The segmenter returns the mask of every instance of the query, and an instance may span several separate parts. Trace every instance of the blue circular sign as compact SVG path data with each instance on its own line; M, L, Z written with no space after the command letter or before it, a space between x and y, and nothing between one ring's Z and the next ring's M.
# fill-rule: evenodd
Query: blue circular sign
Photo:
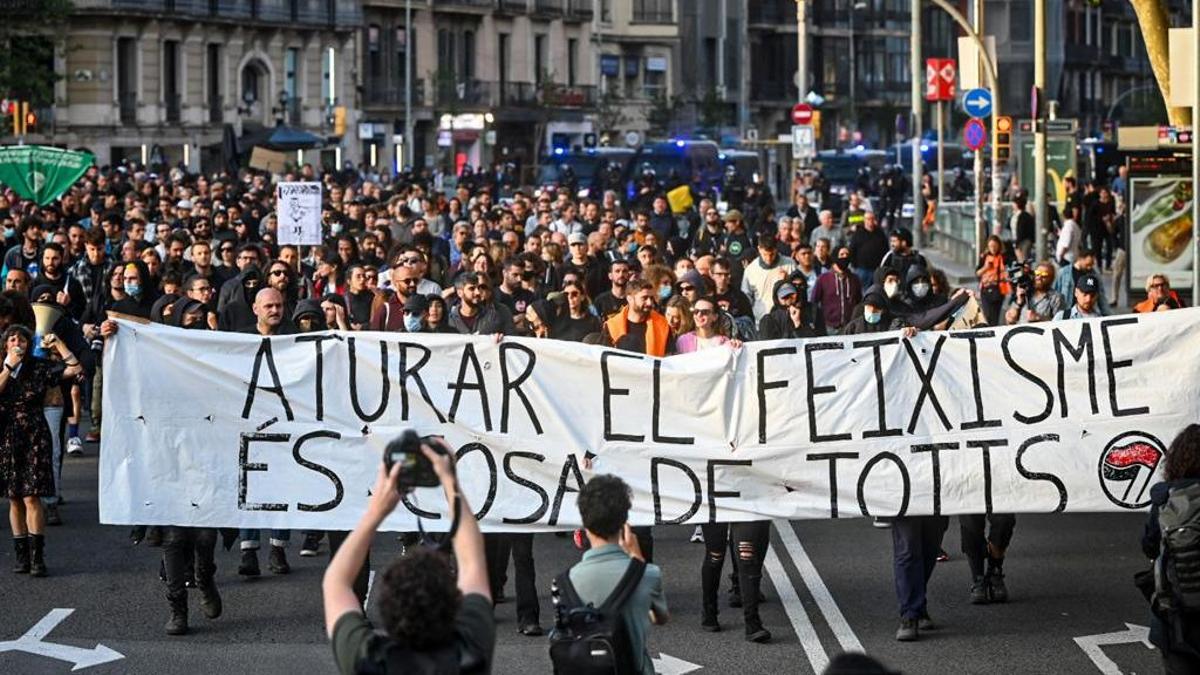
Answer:
M990 91L982 88L978 88L967 91L963 98L962 103L963 110L971 117L976 118L986 118L991 115L993 106L993 99Z
M979 119L973 118L966 123L963 132L963 137L964 143L969 150L976 151L986 145L987 139L987 129Z

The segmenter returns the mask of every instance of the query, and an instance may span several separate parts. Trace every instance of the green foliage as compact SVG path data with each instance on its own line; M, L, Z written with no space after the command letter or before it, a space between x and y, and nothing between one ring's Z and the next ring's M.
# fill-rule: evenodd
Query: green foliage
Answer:
M652 99L650 108L647 113L647 120L649 127L649 134L661 137L670 135L684 105L683 97L677 95L668 97L664 94L658 94Z
M717 137L722 127L731 123L732 119L730 107L726 102L722 101L717 92L714 88L710 88L698 103L699 121L701 129L705 131L712 137Z
M13 98L28 100L36 107L51 105L54 101L54 85L62 76L54 71L55 48L64 41L66 24L73 7L71 0L30 0L12 3L5 10L5 16L0 22L0 94Z

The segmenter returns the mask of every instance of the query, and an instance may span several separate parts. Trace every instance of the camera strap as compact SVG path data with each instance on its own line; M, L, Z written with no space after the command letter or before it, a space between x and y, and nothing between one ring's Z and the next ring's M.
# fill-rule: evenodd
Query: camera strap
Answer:
M455 494L452 504L452 520L450 529L446 532L444 538L439 542L433 539L431 535L424 530L421 517L417 515L417 526L421 545L441 551L446 552L451 550L453 541L460 524L460 512L462 500L457 480Z

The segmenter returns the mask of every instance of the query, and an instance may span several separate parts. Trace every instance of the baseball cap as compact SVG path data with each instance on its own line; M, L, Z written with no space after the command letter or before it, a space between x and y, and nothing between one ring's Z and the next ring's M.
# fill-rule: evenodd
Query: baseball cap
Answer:
M781 300L790 296L797 294L797 290L795 286L790 283L782 283L776 291L776 298Z
M1081 277L1076 284L1076 289L1088 294L1097 294L1100 289L1100 281L1094 274L1088 274Z
M429 305L429 301L424 295L414 294L408 297L405 302L403 308L405 312L422 313L427 312Z
M587 238L584 234L576 232L569 235L567 239L569 245L580 244L586 245L587 241Z
M180 199L176 204L176 208L189 210L193 208L193 205L191 201L187 199Z

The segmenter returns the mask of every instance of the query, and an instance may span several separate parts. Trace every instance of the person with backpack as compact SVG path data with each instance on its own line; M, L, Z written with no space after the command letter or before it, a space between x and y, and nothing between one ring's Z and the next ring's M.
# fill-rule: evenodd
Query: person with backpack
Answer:
M550 637L550 654L555 673L567 674L604 673L653 675L655 670L646 642L650 624L662 625L670 618L662 583L662 573L657 565L644 562L638 541L628 522L632 493L626 483L615 475L594 476L578 493L577 506L590 547L579 562L556 578L552 590L556 611L556 623Z
M376 598L384 632L380 634L365 615L354 586L376 530L395 508L403 495L400 487L403 462L394 462L390 472L381 466L364 515L330 561L322 583L325 623L340 674L351 675L358 673L437 674L490 673L495 645L495 625L482 534L466 498L457 482L453 464L454 451L442 440L423 439L419 450L431 465L454 513L451 534L454 562L438 548L418 547L392 562L379 576ZM442 446L435 451L431 442Z
M1142 539L1143 553L1154 561L1153 574L1145 573L1138 575L1138 584L1150 601L1152 615L1149 641L1162 652L1165 673L1169 675L1200 672L1200 523L1200 424L1193 423L1184 428L1170 444L1165 457L1164 481L1150 488L1151 508ZM1125 452L1135 452L1140 449L1133 445Z

